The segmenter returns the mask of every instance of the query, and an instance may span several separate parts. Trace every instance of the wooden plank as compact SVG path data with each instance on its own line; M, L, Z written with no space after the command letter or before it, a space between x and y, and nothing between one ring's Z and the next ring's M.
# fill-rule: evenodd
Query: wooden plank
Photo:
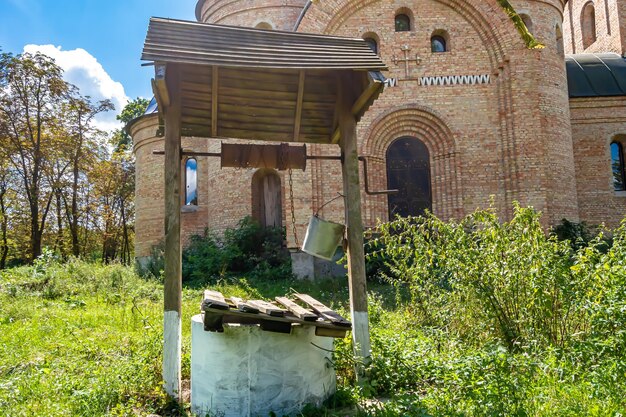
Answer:
M301 70L299 76L298 89L298 93L296 101L296 110L294 124L294 132L293 136L296 143L299 139L300 135L300 128L302 119L303 101L306 74L305 70Z
M297 317L306 321L315 321L318 319L318 315L300 306L291 300L285 297L276 297L275 300L280 304L287 308L288 312L289 311Z
M324 337L343 338L345 337L347 333L347 329L331 329L320 327L316 327L315 331L315 335L317 336Z
M350 330L351 327L345 326L339 326L327 321L320 320L313 322L308 322L289 314L282 317L278 316L273 316L260 312L257 314L245 313L235 309L231 309L227 311L214 309L207 309L205 313L217 314L223 317L223 323L234 323L259 324L263 320L269 320L300 325L306 325L331 329Z
M221 128L239 130L245 130L262 133L264 132L272 134L288 134L289 139L286 141L290 141L292 137L292 128L288 125L274 125L269 123L263 124L255 122L253 117L245 121L240 119L238 120L227 120L221 117L218 123L221 133Z
M257 314L259 313L259 309L245 302L240 298L236 297L230 297L230 299L237 308L244 313Z
M311 307L311 309L317 313L323 318L338 326L348 327L352 325L350 322L331 309L312 297L306 294L295 294L294 296Z
M229 306L226 302L224 296L220 292L216 291L208 290L204 290L204 298L202 304L202 309L205 310L209 308L217 309L222 310L229 310Z
M270 303L262 300L248 300L248 304L257 309L261 312L273 317L284 317L286 310L285 310Z
M212 76L212 94L211 105L212 103L211 112L211 136L216 137L218 136L218 120L219 104L218 100L219 82L219 67L213 65Z

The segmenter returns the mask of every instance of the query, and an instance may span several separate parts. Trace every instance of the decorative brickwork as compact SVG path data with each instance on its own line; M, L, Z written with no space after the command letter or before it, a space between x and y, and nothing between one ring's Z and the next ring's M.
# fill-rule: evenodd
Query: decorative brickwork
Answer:
M614 52L622 55L626 53L626 3L622 0L569 0L566 7L563 27L565 34L564 40L565 44L565 52L569 54L578 53L588 53ZM592 22L595 27L595 39L587 47L585 39L589 32ZM594 11L595 21L591 22L586 18L585 14L591 7Z
M299 31L354 37L367 37L376 40L379 54L388 65L389 86L358 124L359 153L368 157L370 189L387 189L386 154L389 145L402 136L418 138L429 148L433 213L446 219L457 218L489 204L492 196L501 215L509 217L515 200L543 211L546 227L563 219L616 224L626 213L626 198L615 193L610 182L609 142L617 134L626 134L626 103L624 98L569 100L563 52L580 52L580 12L586 1L572 0L565 7L562 0L511 0L512 5L532 22L533 34L546 48L530 51L496 0L319 0L312 4L299 24ZM253 214L252 183L254 170L221 169L218 158L198 158L199 207L183 214L183 226L186 236L206 226L218 231L235 225L242 217ZM157 116L143 118L132 126L137 161L137 257L146 256L163 235L163 156L152 156L152 150L162 148L161 138L156 138ZM293 194L297 235L302 243L309 217L322 206L321 215L328 220L344 222L342 199L323 206L342 192L341 164L337 161L310 161L305 172L293 171ZM265 22L275 29L292 30L308 1L302 0L200 0L196 13L203 22L256 27ZM597 40L588 50L623 52L626 2L619 0L595 0ZM389 218L387 196L369 196L362 190L364 223L370 227ZM292 229L289 179L286 172L280 172L282 220L287 230L288 246L296 246ZM220 141L185 137L183 146L202 151L219 152ZM308 145L309 155L338 155L339 149L334 145ZM432 53L431 36L445 32L448 52ZM395 16L402 11L411 18L411 31L395 31ZM610 20L602 20L608 9Z

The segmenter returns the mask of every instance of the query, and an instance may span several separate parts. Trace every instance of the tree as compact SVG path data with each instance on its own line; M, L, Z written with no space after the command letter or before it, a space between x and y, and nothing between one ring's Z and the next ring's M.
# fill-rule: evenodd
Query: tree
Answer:
M9 227L10 195L14 194L11 188L12 174L9 168L6 160L0 160L0 270L6 268L7 259L9 251L8 231Z
M119 115L116 117L118 121L122 122L125 126L133 120L143 115L145 112L149 104L149 100L138 97L127 104ZM117 152L125 150L129 150L132 144L132 139L129 133L123 128L116 132L113 139L113 143Z
M64 201L66 215L71 237L72 254L77 257L80 255L79 234L79 221L81 214L79 207L79 183L82 173L93 163L94 149L97 145L93 140L92 136L98 133L92 126L92 121L97 114L115 109L113 105L109 100L100 101L96 104L91 103L90 98L75 95L69 99L65 107L66 120L68 124L69 141L68 154L70 159L71 173L71 178L69 202L66 196L62 194Z
M40 54L25 54L20 55L0 54L0 150L3 159L7 160L14 169L21 182L29 206L30 218L30 236L31 258L35 259L41 254L43 234L54 194L45 173L53 159L46 157L57 150L57 145L52 131L60 124L59 111L70 89L69 84L62 79L62 70L52 59Z

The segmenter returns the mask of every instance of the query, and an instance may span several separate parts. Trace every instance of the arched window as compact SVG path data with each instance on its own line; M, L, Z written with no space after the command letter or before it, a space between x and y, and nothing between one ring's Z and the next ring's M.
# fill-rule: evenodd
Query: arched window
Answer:
M589 48L597 39L595 8L592 0L584 6L582 10L581 21L581 28L582 34L583 48L585 49Z
M282 227L282 201L281 182L280 177L276 171L271 169L259 169L254 175L252 179L252 215L259 223L263 227Z
M259 22L255 27L255 28L260 29L269 30L273 30L273 26L269 23L265 22Z
M431 52L436 53L440 53L447 52L447 42L445 38L442 36L436 35L431 38Z
M617 141L612 143L611 144L611 162L613 179L614 191L626 191L626 172L624 156L624 146L622 142Z
M564 56L564 46L563 33L561 28L558 24L555 29L556 39L556 48L559 55Z
M531 34L533 33L534 26L532 20L530 16L526 14L521 14L518 16L520 16L526 27Z
M372 37L368 37L364 38L365 41L373 52L377 54L378 54L378 42Z
M394 141L389 147L386 154L387 176L388 189L399 189L398 194L389 194L388 199L390 220L397 215L404 217L422 215L428 210L432 210L432 194L430 170L430 160L428 148L421 140L413 137L402 137Z
M395 31L397 32L401 32L410 31L411 29L411 21L410 17L406 14L402 13L396 15L395 20Z
M198 206L197 185L197 160L194 158L188 158L185 164L185 205L190 206Z

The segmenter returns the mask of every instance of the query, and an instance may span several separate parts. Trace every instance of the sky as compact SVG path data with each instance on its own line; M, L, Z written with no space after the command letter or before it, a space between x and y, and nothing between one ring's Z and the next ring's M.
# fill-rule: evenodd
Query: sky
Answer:
M82 94L91 96L93 100L111 99L117 110L98 117L97 126L105 130L120 127L114 117L129 100L138 97L151 98L150 80L154 74L153 67L142 67L140 58L150 16L195 20L195 0L0 0L0 50L15 54L39 51L53 57L65 71L65 79L80 88Z

